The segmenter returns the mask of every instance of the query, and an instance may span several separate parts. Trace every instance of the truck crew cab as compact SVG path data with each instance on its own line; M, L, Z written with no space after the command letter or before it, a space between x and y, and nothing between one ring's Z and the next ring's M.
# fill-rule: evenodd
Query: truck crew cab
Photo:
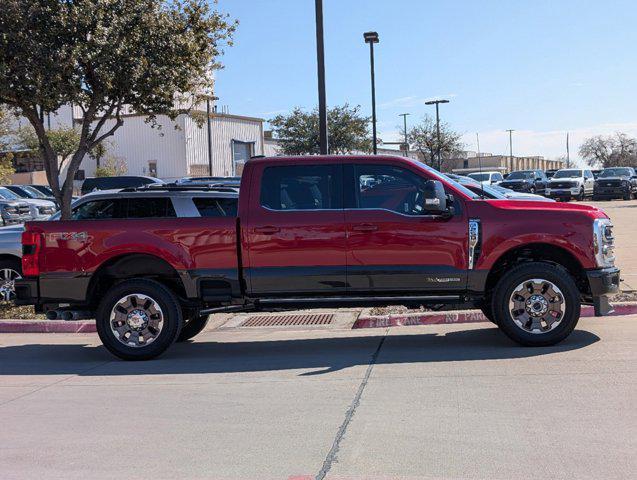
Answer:
M188 218L122 218L28 223L23 236L23 279L16 283L17 303L35 305L38 311L65 310L95 317L101 341L114 354L125 359L148 359L159 355L178 339L190 338L203 329L209 313L220 311L397 304L412 305L472 302L509 337L523 345L537 346L552 345L566 338L577 324L581 304L593 304L598 316L610 312L607 295L619 290L619 271L614 265L612 223L602 210L588 206L513 200L487 200L415 160L390 156L310 156L250 159L245 166L239 192L238 215ZM147 192L172 188L149 186Z

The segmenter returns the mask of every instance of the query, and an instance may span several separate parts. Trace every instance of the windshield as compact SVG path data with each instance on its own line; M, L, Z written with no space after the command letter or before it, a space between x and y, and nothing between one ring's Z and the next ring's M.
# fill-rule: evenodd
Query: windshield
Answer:
M533 172L523 171L516 171L518 172L513 172L505 179L508 180L515 180L528 179L532 179L533 177Z
M473 173L468 175L468 177L481 182L482 181L488 181L490 178L490 174L486 173Z
M21 189L25 191L32 196L31 197L31 198L44 199L48 198L43 193L35 188L32 187L27 185L23 185L22 187L21 185Z
M604 178L622 176L632 176L633 173L630 168L607 168L602 171L599 175L600 178Z
M484 185L480 185L476 184L476 185L471 184L465 186L471 190L475 193L482 197L483 196L489 199L506 199L507 197L503 194L491 186Z
M463 193L467 196L472 199L478 199L481 197L472 191L448 176L435 170L431 168L426 165L423 165L429 172L442 179L443 179L450 184L455 188Z
M17 200L21 197L18 197L15 193L8 189L4 187L0 187L0 197L4 199L11 200Z
M582 176L582 170L561 170L557 172L556 172L553 178L578 178Z

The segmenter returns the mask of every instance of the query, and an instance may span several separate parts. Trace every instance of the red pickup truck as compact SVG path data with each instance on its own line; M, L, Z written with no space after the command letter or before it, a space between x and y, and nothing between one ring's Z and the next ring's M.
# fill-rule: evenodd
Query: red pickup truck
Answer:
M604 211L590 206L514 200L486 200L425 165L403 157L383 156L306 156L251 159L245 166L240 188L237 215L177 217L159 214L152 218L109 218L28 223L23 236L23 279L16 283L17 302L66 318L95 317L100 338L111 352L124 359L149 359L163 352L176 340L190 338L204 328L208 314L218 311L377 305L382 304L427 305L473 303L508 336L520 344L534 346L552 345L566 338L576 326L582 304L594 305L597 316L609 313L608 295L619 290L619 271L614 265L612 225ZM170 194L171 186L150 187L148 195Z

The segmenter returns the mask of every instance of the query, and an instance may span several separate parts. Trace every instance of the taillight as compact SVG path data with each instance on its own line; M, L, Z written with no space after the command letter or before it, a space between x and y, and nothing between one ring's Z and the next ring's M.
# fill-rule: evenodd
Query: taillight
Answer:
M22 272L24 277L38 276L40 272L39 263L39 255L41 247L42 234L31 231L25 231L22 235Z

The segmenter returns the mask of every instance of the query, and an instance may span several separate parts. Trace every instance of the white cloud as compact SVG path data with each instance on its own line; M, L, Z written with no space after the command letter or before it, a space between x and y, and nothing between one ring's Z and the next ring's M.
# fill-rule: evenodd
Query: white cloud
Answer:
M440 99L449 99L454 98L458 95L454 94L443 94L445 95L440 95L428 97L415 96L411 96L399 97L379 104L379 108L383 109L398 108L410 108L419 106L423 105L428 101Z

